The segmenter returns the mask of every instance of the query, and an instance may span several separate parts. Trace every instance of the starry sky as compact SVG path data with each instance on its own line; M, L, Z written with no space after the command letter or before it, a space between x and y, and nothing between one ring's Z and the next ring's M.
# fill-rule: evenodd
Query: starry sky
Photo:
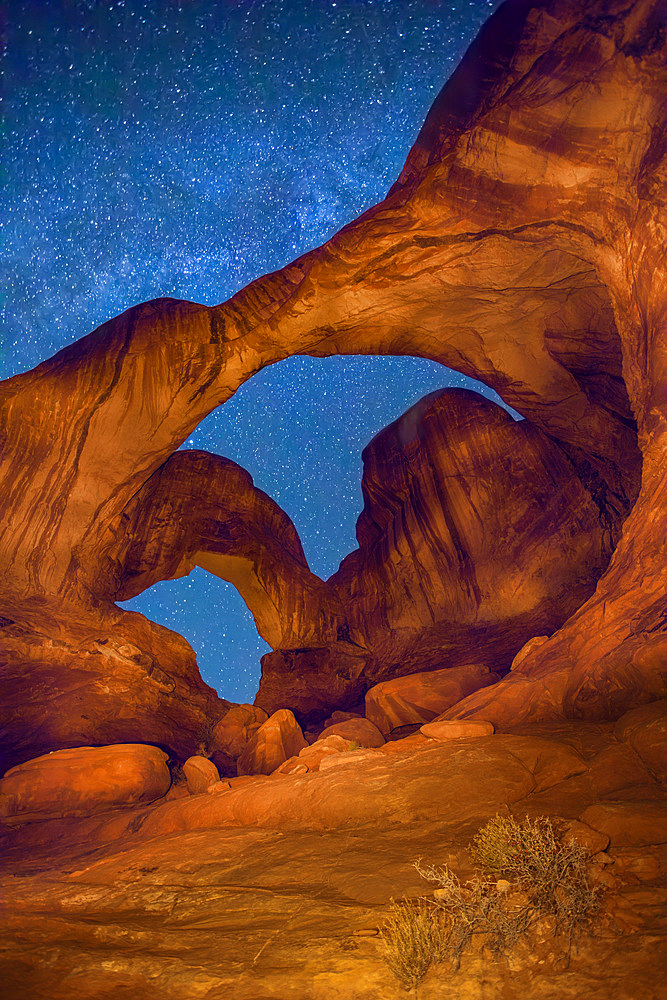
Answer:
M175 296L211 305L322 242L382 197L397 177L431 103L498 0L142 0L13 0L9 7L5 69L6 194L2 210L5 294L0 337L0 379L26 370L133 304L158 296ZM354 525L361 509L361 451L371 438L423 395L447 384L474 388L497 400L493 391L430 361L412 358L337 357L323 360L297 357L264 369L200 425L184 446L207 449L239 462L294 520L312 570L326 579L355 545ZM231 701L252 701L258 685L261 655L270 648L257 636L252 617L234 588L198 569L183 580L162 582L125 605L183 634L195 649L203 678Z

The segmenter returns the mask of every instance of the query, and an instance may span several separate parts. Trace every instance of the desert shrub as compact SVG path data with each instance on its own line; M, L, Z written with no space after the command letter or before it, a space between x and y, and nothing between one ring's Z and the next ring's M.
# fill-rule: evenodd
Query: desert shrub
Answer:
M554 918L554 934L564 933L568 961L574 940L597 911L599 889L590 885L587 873L588 852L575 842L564 842L558 837L550 819L543 817L519 821L512 817L497 816L480 829L470 846L470 854L483 873L463 883L449 868L413 862L421 878L436 885L431 896L393 902L390 915L381 929L385 950L385 960L406 990L416 987L426 975L431 964L448 959L454 971L458 969L464 952L475 935L479 935L483 945L496 955L505 954L529 932L532 923L543 914Z
M422 877L438 886L433 894L436 907L443 911L450 929L446 950L455 970L459 967L462 954L476 932L486 936L486 944L496 954L503 953L512 947L528 927L529 913L528 908L508 906L507 894L499 890L496 882L477 877L462 883L456 874L446 867L423 865L419 860L413 865Z
M380 934L383 941L385 960L403 987L409 991L422 981L431 965L442 960L446 952L448 929L442 915L429 899L422 898L411 900L392 901L390 913L380 928Z
M563 931L568 939L568 952L575 937L597 910L599 889L591 886L588 881L587 864L590 859L590 853L574 841L565 842L558 837L549 818L524 819L521 823L513 817L496 816L483 827L474 838L470 848L473 858L480 867L497 876L504 876L525 891L536 914L549 914L554 917L557 931Z

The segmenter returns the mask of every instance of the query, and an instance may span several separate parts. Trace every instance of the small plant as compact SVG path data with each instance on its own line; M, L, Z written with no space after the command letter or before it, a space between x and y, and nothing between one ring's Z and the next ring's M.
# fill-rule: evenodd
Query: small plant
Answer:
M431 965L448 958L454 971L459 968L462 956L475 935L479 935L483 946L496 955L505 954L526 935L537 918L548 914L554 921L554 934L562 933L565 937L568 962L574 940L597 911L599 889L589 885L587 873L588 852L576 842L559 839L550 819L543 817L519 821L512 817L497 816L480 829L469 848L472 858L485 873L463 883L449 868L413 862L421 877L437 886L431 896L392 903L392 911L381 930L385 948L385 960L407 991L422 981Z
M597 910L599 889L590 886L586 868L590 854L574 840L564 842L558 838L549 818L541 817L532 820L527 818L520 822L513 817L496 816L485 825L472 840L471 853L478 865L496 876L505 876L525 891L536 914L549 914L554 917L557 931L563 931L568 938L568 955L575 937Z
M464 883L448 867L422 866L421 861L416 861L413 866L425 880L438 884L433 894L435 905L444 912L451 927L447 949L453 968L458 970L462 955L475 933L486 934L486 945L496 954L504 953L514 945L526 930L529 922L528 908L508 905L506 894L499 890L496 882L476 877Z
M380 928L380 934L384 944L385 960L404 988L408 991L414 988L422 981L431 965L440 961L445 957L448 932L445 919L428 899L419 898L411 900L392 901L390 914Z

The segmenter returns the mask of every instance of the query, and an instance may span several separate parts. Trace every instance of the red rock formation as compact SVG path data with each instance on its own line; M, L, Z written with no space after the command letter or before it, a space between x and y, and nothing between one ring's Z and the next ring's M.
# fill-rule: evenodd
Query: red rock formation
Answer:
M185 576L197 565L235 585L253 614L259 634L274 648L289 649L312 644L314 637L319 643L335 642L339 629L347 629L341 608L322 580L310 572L295 527L279 506L264 493L254 487L251 475L230 460L201 451L181 451L174 453L133 498L124 511L118 528L116 549L107 553L109 564L107 588L99 578L96 592L120 601L133 597L157 581Z
M461 713L494 721L567 715L606 718L656 696L664 688L667 443L667 297L665 290L664 30L658 0L509 1L494 14L433 106L396 185L385 199L321 247L214 308L164 298L133 308L37 367L0 385L2 523L0 551L13 633L8 641L12 712L34 697L43 716L49 696L38 694L38 678L76 668L77 655L51 653L48 621L72 650L72 623L86 616L88 635L112 645L137 627L105 598L127 506L203 417L260 368L292 354L385 353L422 355L482 379L561 448L618 547L594 594L553 637L514 660L514 671L492 691L473 695ZM186 653L178 663L160 657L157 631L148 632L136 660L147 654L166 678L151 710L141 706L148 669L135 669L124 699L139 706L134 728L162 726L154 718L167 702L182 733L170 742L192 740L197 716L223 714ZM77 708L75 684L62 680L64 715L79 722L88 715L110 730L119 704L89 682ZM6 739L21 751L21 720L5 722ZM23 642L29 679L21 686L16 647ZM167 694L183 680L190 693L188 706Z
M366 716L386 735L400 727L430 722L473 691L495 683L500 677L483 666L473 664L401 676L375 685L366 693Z
M202 996L231 996L235 1000L329 998L404 1000L407 994L385 965L375 932L390 910L390 898L424 896L435 888L418 877L411 859L447 866L464 881L472 875L466 843L497 812L550 817L554 826L593 850L606 849L588 869L589 884L607 886L589 935L582 935L567 964L567 942L544 931L510 953L512 989L527 1000L656 997L656 971L664 954L664 792L629 744L616 739L612 725L563 722L524 727L532 732L444 742L411 737L372 751L340 752L323 758L321 771L230 780L228 789L75 820L71 818L0 829L0 964L4 996L56 1000L116 998L192 1000L194 983ZM480 997L508 996L507 959L467 952L458 972L435 966L418 990L422 1000L442 1000L443 995Z
M212 739L213 748L236 759L240 756L250 739L268 718L268 714L258 707L244 704L233 705L213 730Z
M210 786L220 782L220 776L217 768L211 760L201 755L194 755L186 760L183 765L183 771L186 779L188 790L191 794L198 794L206 791Z
M140 739L162 746L183 760L198 750L203 737L229 706L199 676L194 651L180 635L147 620L144 616L110 606L87 609L71 603L60 603L54 600L4 601L0 638L1 687L0 710L0 774L9 766L59 748L130 742Z
M612 526L559 447L527 421L515 422L506 411L475 393L448 388L427 396L381 433L365 448L362 487L365 504L357 525L358 549L347 557L329 582L339 635L353 633L356 643L268 654L263 659L263 672L257 703L270 711L287 704L310 724L335 705L352 706L367 687L382 678L469 665L473 656L482 673L507 671L516 652L531 636L555 629L590 596L612 553ZM448 701L439 700L429 715L400 722L428 721L481 685L472 683L457 687L452 674Z
M282 763L308 745L292 712L286 709L281 709L270 716L251 738L237 762L238 775L270 774L278 768Z
M465 721L461 722L438 720L420 726L420 732L429 738L442 741L463 739L480 738L493 735L494 727L491 723L479 721Z
M128 807L151 802L164 796L171 784L166 754L154 746L128 744L103 747L84 747L57 751L22 764L9 770L0 783L0 818L8 825L66 817L85 817L121 806Z
M592 494L573 473L573 466L558 446L527 421L515 422L504 410L484 398L463 390L447 389L427 396L373 440L364 452L364 509L357 524L358 550L349 555L329 582L340 596L351 625L359 631L366 622L366 642L381 665L371 676L390 676L441 665L456 665L476 660L492 668L507 669L515 652L529 637L557 628L592 592L611 555L611 535Z

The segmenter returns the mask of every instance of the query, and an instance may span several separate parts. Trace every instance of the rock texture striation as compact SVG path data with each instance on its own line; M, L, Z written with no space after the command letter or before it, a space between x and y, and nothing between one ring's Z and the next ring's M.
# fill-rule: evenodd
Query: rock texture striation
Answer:
M250 740L237 761L238 775L270 774L289 758L297 754L308 745L292 712L285 708L274 713L260 727Z
M257 702L269 711L287 703L308 722L335 705L351 706L375 681L414 672L468 666L473 655L483 671L506 672L519 649L534 635L554 631L590 596L612 553L613 524L601 513L593 492L583 484L566 452L528 421L515 422L505 410L475 393L447 388L424 398L371 442L364 452L364 508L356 526L359 548L344 560L322 597L336 608L337 633L348 640L318 649L305 648L268 654L263 660L263 675ZM472 682L457 693L452 674L452 697L435 715L480 686Z
M499 681L499 677L482 666L472 664L463 666L406 675L382 682L372 687L366 694L366 715L385 735L404 726L428 723L460 701L471 692Z

